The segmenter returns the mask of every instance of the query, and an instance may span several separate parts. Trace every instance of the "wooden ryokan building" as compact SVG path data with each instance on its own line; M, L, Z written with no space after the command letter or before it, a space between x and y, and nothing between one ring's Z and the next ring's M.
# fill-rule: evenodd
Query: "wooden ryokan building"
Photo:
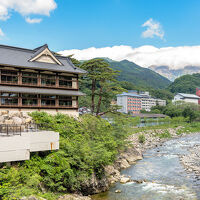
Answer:
M51 113L60 112L77 116L78 114L78 97L84 94L79 91L78 77L79 75L85 73L85 71L74 66L69 58L65 57L59 56L49 50L48 46L44 45L33 50L29 49L19 48L10 46L0 45L0 110L6 110L15 111L17 110L30 112L35 110L51 112Z

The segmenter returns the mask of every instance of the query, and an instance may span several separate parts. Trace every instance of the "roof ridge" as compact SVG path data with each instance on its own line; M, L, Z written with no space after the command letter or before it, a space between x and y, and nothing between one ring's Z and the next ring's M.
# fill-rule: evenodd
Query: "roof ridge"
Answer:
M0 48L3 47L4 48L11 49L15 49L25 51L35 52L35 50L31 49L18 47L14 46L4 45L0 44Z

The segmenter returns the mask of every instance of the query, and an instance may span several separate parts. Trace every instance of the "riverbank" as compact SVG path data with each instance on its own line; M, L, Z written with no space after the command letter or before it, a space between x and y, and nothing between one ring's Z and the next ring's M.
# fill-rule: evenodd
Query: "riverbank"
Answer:
M113 165L106 166L105 169L106 175L108 178L108 184L109 186L119 181L122 183L125 183L130 181L129 177L124 177L124 176L120 174L120 170L128 168L132 165L135 164L137 160L139 160L144 159L142 155L146 150L156 148L154 147L162 146L163 143L168 140L180 137L182 137L188 134L188 133L182 131L186 129L184 128L186 127L180 126L174 128L156 129L152 127L152 130L146 130L140 131L131 135L128 137L129 147L117 157L117 159Z
M188 174L189 173L193 173L195 174L195 178L198 180L200 180L200 145L196 145L193 147L188 149L189 153L185 155L180 156L180 159L181 163L184 167Z

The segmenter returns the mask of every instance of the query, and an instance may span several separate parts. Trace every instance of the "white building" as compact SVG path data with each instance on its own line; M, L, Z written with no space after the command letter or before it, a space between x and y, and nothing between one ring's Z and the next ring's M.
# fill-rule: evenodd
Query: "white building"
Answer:
M174 96L173 103L176 103L182 101L187 103L191 103L198 104L200 97L196 95L192 94L178 93Z

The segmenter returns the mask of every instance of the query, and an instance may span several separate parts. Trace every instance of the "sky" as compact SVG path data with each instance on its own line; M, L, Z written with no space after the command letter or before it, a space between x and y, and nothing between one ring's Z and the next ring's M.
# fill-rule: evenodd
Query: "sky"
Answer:
M116 60L127 59L145 67L156 64L161 65L169 65L173 68L179 68L188 65L200 65L199 55L200 53L200 0L25 0L0 0L0 43L3 44L28 48L35 48L46 43L48 44L51 50L62 53L64 55L74 54L74 57L81 59L86 59L99 56L109 57Z

